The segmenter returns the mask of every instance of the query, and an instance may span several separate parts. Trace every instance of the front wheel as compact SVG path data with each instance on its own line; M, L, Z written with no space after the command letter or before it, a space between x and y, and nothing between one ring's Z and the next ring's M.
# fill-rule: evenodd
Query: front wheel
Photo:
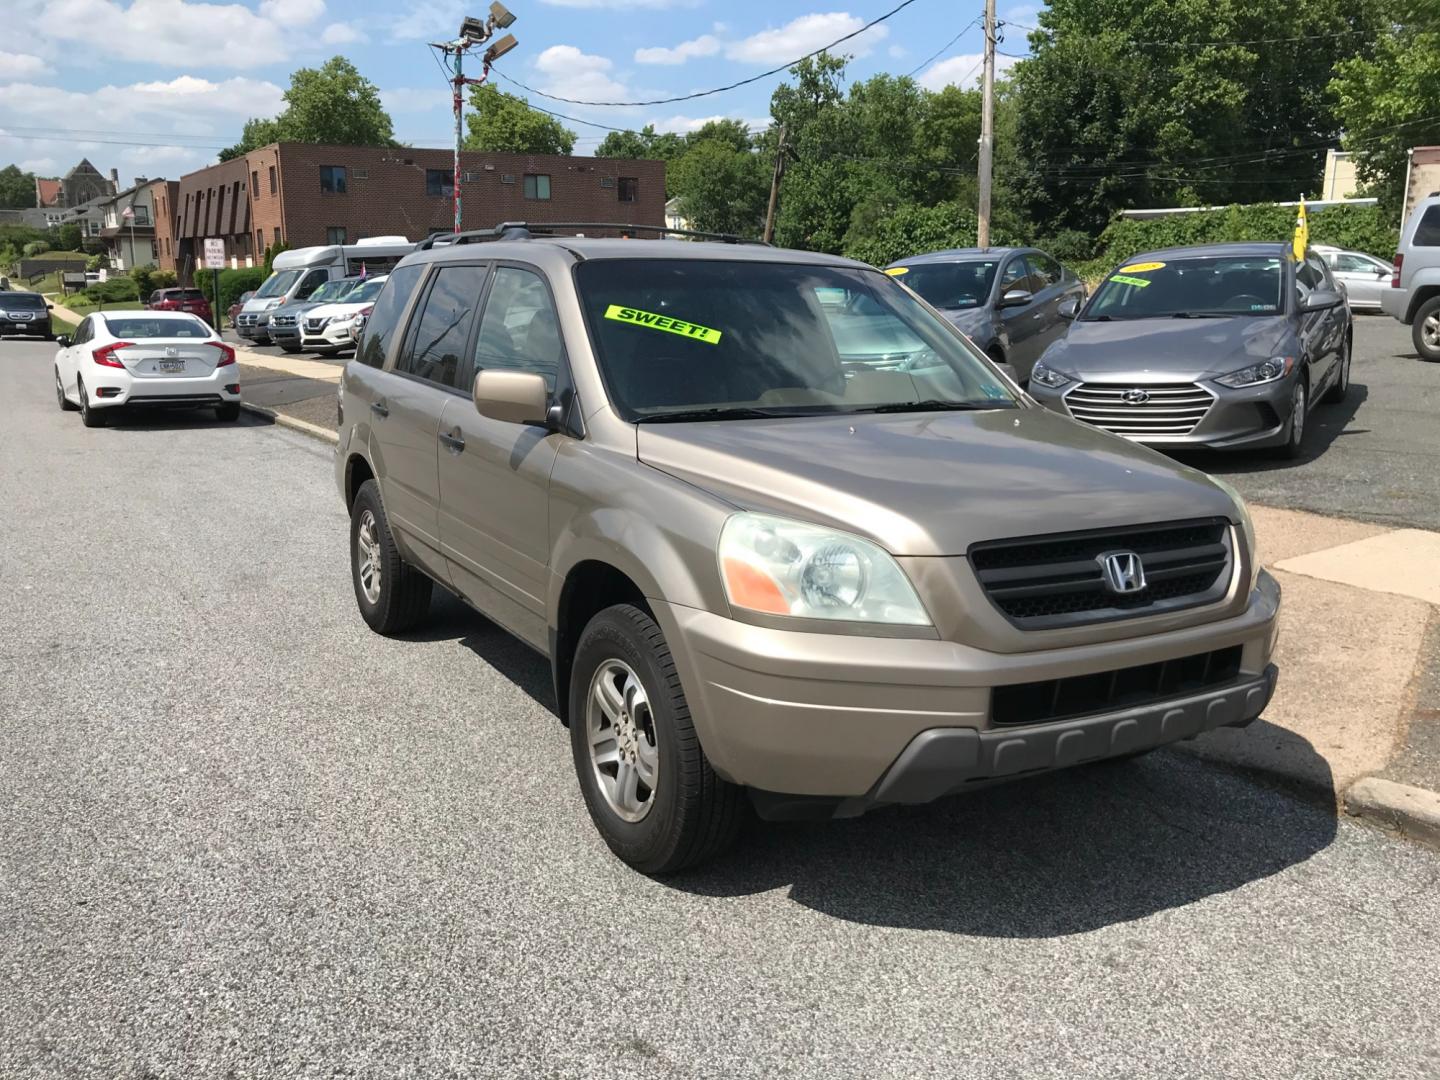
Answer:
M1337 379L1325 396L1324 401L1331 404L1337 404L1343 402L1349 392L1353 342L1347 334L1339 364Z
M706 861L723 851L733 840L743 819L744 792L714 774L697 735L672 657L661 630L646 611L624 603L603 610L586 625L577 647L570 681L569 710L572 753L582 795L595 826L613 853L633 868L646 874L666 874Z
M354 589L362 617L374 631L387 635L397 634L416 626L428 612L432 587L431 578L403 561L388 525L376 481L370 479L361 486L352 506L350 544Z
M1440 297L1435 297L1423 304L1416 313L1412 326L1412 339L1416 351L1422 359L1432 362L1440 362Z
M1304 378L1296 378L1291 398L1291 414L1286 441L1276 450L1277 456L1288 459L1298 459L1303 453L1303 444L1307 428L1308 388Z

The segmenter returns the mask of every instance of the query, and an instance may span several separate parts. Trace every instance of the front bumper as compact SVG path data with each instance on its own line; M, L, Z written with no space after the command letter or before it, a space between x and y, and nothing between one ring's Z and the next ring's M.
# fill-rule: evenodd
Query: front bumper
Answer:
M1244 609L1230 618L1141 637L1029 652L997 653L944 640L803 633L758 627L700 610L651 601L673 653L707 757L722 777L765 793L771 816L790 816L794 806L819 802L825 814L853 814L883 803L924 801L974 783L1076 764L1190 737L1212 727L1249 722L1266 706L1275 683L1270 661L1276 639L1280 592L1277 581L1262 571ZM1237 674L1222 685L1050 722L1000 727L991 722L993 688L1082 677L1232 648L1241 650Z
M1209 380L1196 383L1216 399L1203 417L1186 435L1121 435L1136 442L1159 449L1213 449L1220 450L1253 449L1282 445L1287 438L1294 381L1292 376L1254 387L1231 389ZM1072 416L1065 396L1080 385L1108 385L1098 380L1087 384L1072 383L1058 389L1044 386L1032 380L1027 391L1046 407L1063 415ZM1118 380L1108 380L1111 385L1141 385Z
M234 329L238 335L252 341L268 341L270 338L269 313L241 313L236 317Z
M355 343L350 324L348 320L342 323L331 323L319 331L313 331L308 328L302 328L300 340L303 348L323 352L329 352L347 348L353 348Z
M14 320L6 318L0 318L0 335L29 335L49 337L52 332L51 323L49 317L30 320Z

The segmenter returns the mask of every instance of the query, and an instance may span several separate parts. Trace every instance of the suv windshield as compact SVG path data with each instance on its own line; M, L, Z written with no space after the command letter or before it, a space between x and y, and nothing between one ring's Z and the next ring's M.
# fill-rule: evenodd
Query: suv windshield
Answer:
M998 376L960 336L881 272L844 268L731 261L626 259L585 261L574 270L601 371L614 406L627 420L718 419L839 413L1017 407L1017 401Z
M0 307L16 309L39 309L44 307L45 302L41 294L35 293L3 292L0 296Z
M255 298L266 298L283 295L299 277L303 271L297 269L275 271L262 285L255 293Z
M1137 261L1120 267L1103 282L1081 316L1087 321L1216 315L1239 316L1276 314L1283 309L1283 264L1278 256L1214 256L1192 257L1163 261Z
M359 283L358 279L340 279L327 282L318 287L307 299L311 302L332 302L340 300L353 290Z
M996 259L919 264L908 267L900 277L906 285L935 307L945 310L968 308L985 304L988 300L999 263Z
M373 299L380 291L385 281L385 277L374 277L360 283L344 297L344 302L348 304L353 303L364 303Z

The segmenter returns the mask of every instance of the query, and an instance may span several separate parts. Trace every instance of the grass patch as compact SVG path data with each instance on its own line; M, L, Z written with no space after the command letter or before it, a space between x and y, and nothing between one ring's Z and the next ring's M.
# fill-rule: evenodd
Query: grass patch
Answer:
M83 316L98 311L143 310L144 306L139 300L126 300L97 303L85 296L73 295L67 298L62 298L58 301L75 313Z
M52 323L57 333L73 333L78 326L78 321L73 321L60 311L52 309L51 314Z
M83 252L73 251L59 251L53 250L33 256L24 256L26 260L49 261L62 261L85 260L90 257Z

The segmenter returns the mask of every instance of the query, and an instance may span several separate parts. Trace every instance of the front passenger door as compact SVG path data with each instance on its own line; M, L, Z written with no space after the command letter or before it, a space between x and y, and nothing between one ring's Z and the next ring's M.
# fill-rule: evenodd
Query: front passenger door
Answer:
M568 437L542 428L498 421L479 415L469 394L450 398L441 417L440 494L440 534L455 586L478 608L539 649L547 647L545 607L549 550L549 478L561 441ZM543 374L553 398L568 375L556 309L547 282L538 272L516 264L496 268L473 350L473 359L460 382L469 388L480 370L509 370Z
M1033 275L1024 255L1013 255L1001 272L996 302L1000 303L1007 292L1019 289L1032 293L1032 299L1024 305L999 308L1000 319L1005 329L1009 345L1005 358L1012 366L1021 382L1026 380L1044 348L1044 301L1033 295L1035 291Z

